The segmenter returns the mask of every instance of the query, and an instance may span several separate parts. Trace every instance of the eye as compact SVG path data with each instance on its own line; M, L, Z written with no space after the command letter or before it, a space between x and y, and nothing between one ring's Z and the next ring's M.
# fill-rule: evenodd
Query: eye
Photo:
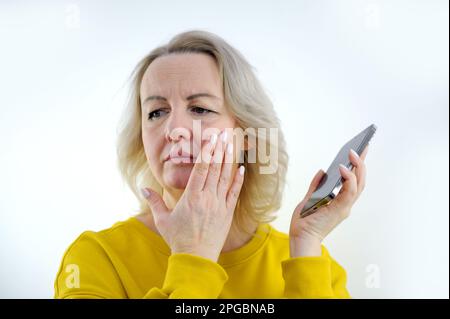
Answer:
M204 108L199 106L192 106L190 110L194 113L198 115L201 115L211 113L215 113L215 112Z
M160 109L153 111L148 114L148 119L150 120L154 120L160 117L165 114L167 114L167 111L161 110L163 109Z

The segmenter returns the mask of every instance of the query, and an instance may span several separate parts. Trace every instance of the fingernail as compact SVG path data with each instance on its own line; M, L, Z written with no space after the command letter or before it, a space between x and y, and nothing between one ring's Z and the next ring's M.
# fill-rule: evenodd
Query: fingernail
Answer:
M148 199L150 198L151 194L146 188L141 188L141 191L144 197Z
M233 144L228 144L227 148L227 152L228 154L232 154L233 150Z
M211 145L215 145L215 144L217 140L217 134L213 134L210 139L210 141Z
M242 177L243 176L245 171L245 167L242 165L241 167L240 165L239 172Z
M347 171L349 171L349 170L345 165L341 164L339 164L341 167Z
M355 152L352 148L351 151L355 156L357 158L359 158L359 156L356 152L356 150Z
M224 131L222 134L222 141L225 143L227 140L227 131Z

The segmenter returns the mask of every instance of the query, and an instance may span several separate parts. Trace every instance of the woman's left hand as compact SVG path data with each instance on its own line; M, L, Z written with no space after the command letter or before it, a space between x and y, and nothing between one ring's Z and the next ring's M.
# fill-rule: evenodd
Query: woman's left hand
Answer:
M368 151L368 147L366 147L359 158L357 154L350 151L349 158L354 167L351 171L341 166L339 169L344 180L343 185L338 195L333 199L329 205L321 207L314 213L303 218L300 217L300 213L308 200L319 184L322 178L325 173L321 170L316 174L311 183L308 191L303 200L299 203L294 211L291 221L290 230L290 252L291 258L303 256L321 256L321 242L336 226L349 216L353 205L365 187L366 171L364 160Z

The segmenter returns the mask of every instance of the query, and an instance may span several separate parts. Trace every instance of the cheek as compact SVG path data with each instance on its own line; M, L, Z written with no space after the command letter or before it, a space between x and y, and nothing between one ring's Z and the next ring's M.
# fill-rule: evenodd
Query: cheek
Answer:
M236 122L232 116L227 114L223 115L218 119L218 120L211 124L217 127L218 128L226 128L235 127Z
M236 121L231 117L226 116L228 117L223 117L216 121L209 123L203 123L202 126L203 131L202 134L207 142L212 134L213 130L214 130L218 129L220 132L227 128L227 132L232 134L234 133L233 131L236 127ZM238 142L238 139L235 138L233 142ZM228 135L228 142L230 142L230 135ZM208 132L210 134L205 134L204 132Z
M163 140L156 134L147 129L146 131L143 131L143 143L146 157L152 171L158 168L161 164L161 160L160 158L163 147ZM158 172L153 172L156 173Z

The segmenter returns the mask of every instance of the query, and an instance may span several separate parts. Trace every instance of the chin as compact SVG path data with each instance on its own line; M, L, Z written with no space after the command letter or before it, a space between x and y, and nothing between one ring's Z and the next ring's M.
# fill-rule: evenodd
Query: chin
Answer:
M170 167L165 168L164 177L164 181L165 185L171 188L178 189L185 189L187 185L193 166L192 164L178 164L176 165L170 165Z

